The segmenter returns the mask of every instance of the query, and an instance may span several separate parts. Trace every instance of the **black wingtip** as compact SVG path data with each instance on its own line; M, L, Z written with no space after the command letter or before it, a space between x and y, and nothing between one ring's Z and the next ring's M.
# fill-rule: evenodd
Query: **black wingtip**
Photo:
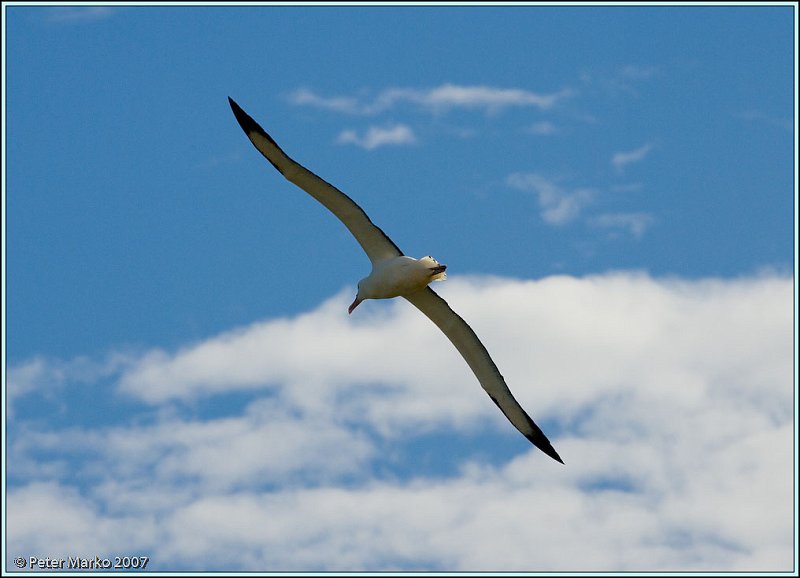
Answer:
M276 170L285 175L284 171L273 159L269 157L265 151L261 150L253 139L253 135L256 134L265 139L275 147L282 155L291 160L280 148L265 130L251 117L229 96L228 98L230 106L238 123L248 137L254 145Z
M530 442L545 453L556 461L563 464L564 461L550 442L543 433L541 436L525 436Z
M230 106L238 122L245 133L256 132L263 132L263 130L230 96L228 98Z
M564 462L556 451L551 445L547 449L543 450L546 454L563 465L564 465Z
M524 415L527 419L528 425L532 432L528 434L521 432L532 444L544 453L564 465L563 461L543 432L523 410ZM495 397L489 394L490 398L509 420L508 416L503 408ZM428 286L428 290L432 290Z
M542 433L540 436L530 435L525 436L530 442L544 453L564 465L564 462L546 437Z

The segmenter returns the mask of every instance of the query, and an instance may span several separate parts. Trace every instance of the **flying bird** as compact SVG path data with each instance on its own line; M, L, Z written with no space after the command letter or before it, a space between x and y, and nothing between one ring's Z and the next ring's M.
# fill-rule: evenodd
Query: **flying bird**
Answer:
M513 425L530 441L543 452L560 463L564 463L545 435L515 399L485 347L471 328L428 284L432 281L445 279L446 267L429 255L418 260L405 255L389 237L371 221L363 209L344 193L289 157L265 131L229 97L229 103L239 124L256 149L287 179L305 191L332 212L347 227L366 253L372 264L371 274L359 281L357 295L347 311L351 313L365 299L383 299L402 296L434 322L459 351L489 396Z

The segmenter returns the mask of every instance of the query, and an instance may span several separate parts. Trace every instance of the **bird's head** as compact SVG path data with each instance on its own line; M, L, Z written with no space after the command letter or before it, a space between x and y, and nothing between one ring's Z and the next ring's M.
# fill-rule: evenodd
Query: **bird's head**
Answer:
M364 293L362 288L363 280L361 280L358 284L357 294L354 300L351 304L348 309L348 314L352 314L353 310L365 299Z

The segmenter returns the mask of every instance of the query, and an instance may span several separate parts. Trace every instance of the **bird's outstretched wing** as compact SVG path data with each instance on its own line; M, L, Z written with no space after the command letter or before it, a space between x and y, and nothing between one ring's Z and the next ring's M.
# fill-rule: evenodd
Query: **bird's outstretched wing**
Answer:
M316 199L341 220L357 240L373 263L386 259L403 255L403 253L385 233L371 221L365 212L347 195L298 163L288 156L266 132L263 128L241 109L235 101L229 97L229 103L239 124L255 147L282 175Z
M482 387L514 426L530 441L543 452L559 462L564 463L545 435L515 399L486 349L470 326L456 313L452 310L445 300L433 291L429 286L420 291L403 296L435 323L454 345L463 357L478 379Z

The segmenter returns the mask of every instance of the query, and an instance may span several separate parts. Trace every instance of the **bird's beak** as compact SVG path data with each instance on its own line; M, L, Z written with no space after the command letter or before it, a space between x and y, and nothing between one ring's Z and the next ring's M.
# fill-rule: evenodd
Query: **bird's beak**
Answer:
M356 296L355 300L351 304L348 309L348 314L351 314L353 311L363 300Z

